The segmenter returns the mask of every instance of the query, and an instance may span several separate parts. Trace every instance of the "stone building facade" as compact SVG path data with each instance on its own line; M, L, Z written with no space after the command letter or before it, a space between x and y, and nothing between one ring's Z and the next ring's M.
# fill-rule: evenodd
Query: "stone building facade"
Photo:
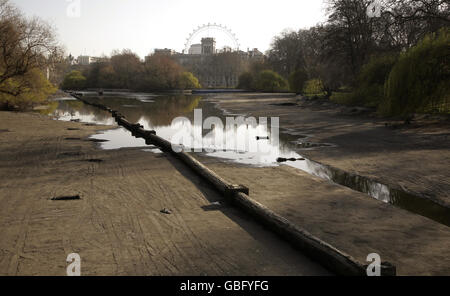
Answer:
M246 52L238 50L234 51L225 48L220 51L216 49L216 42L213 37L202 38L201 44L193 44L187 54L175 53L169 49L159 50L155 50L155 54L163 54L170 55L177 60L179 64L183 66L188 71L192 72L199 80L203 88L237 88L239 75L248 70L249 64L253 61L264 60L264 55L258 49L248 50Z

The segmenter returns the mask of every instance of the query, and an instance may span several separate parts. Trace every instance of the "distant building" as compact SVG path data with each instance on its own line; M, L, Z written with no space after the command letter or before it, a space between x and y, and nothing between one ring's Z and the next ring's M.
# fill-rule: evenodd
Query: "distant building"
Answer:
M176 53L175 51L167 48L163 48L165 49L155 49L154 54L168 55L168 56L172 55Z
M77 60L79 65L89 65L91 63L92 59L90 56L78 56Z
M90 63L99 63L108 62L109 60L109 58L107 57L91 57L90 59Z
M248 58L256 60L263 60L265 55L256 48L252 49L254 50L247 50Z
M246 52L238 50L236 51L229 47L225 47L220 50L216 50L216 43L215 38L202 38L201 44L192 44L188 54L174 54L173 57L186 69L194 74L199 80L203 87L208 88L235 88L238 84L238 79L239 75L248 70L250 63L254 61L262 61L264 58L264 54L255 48Z
M216 50L216 53L220 53L233 52L233 49L230 47L228 46L223 47L222 49L218 50Z
M208 37L206 38L202 38L201 41L201 54L204 55L208 55L215 54L216 52L216 42L214 38Z
M202 44L193 44L192 46L191 44L188 54L191 55L200 55L202 52Z
M264 54L255 48L246 52L226 47L220 50L216 50L216 42L213 37L202 38L200 44L192 44L187 53L178 53L170 49L155 49L154 55L161 54L171 56L188 71L192 72L196 76L203 87L208 88L235 88L238 84L238 79L239 75L248 70L250 63L254 61L262 61L264 58ZM150 56L145 57L146 62Z
M100 57L82 56L78 56L76 63L79 65L88 65L93 63L97 63L109 61L107 57Z

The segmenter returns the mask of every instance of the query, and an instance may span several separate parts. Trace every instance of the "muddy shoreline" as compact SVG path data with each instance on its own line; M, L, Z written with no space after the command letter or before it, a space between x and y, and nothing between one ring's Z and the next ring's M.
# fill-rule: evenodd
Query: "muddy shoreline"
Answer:
M216 103L218 107L229 113L251 116L278 116L280 120L280 132L299 141L317 144L326 143L328 146L310 149L300 147L296 152L310 159L328 166L334 167L353 174L362 176L397 189L430 199L450 209L450 138L450 122L444 119L436 120L422 117L406 126L401 122L380 118L371 113L353 114L350 107L339 107L321 102L304 101L293 95L271 97L267 95L262 98L256 94L222 94L208 96L208 100Z
M0 275L66 275L67 255L74 252L81 254L81 275L324 275L330 273L301 254L236 209L225 204L217 208L209 209L211 204L222 201L222 197L189 170L170 156L148 152L138 148L131 148L107 151L98 149L98 145L87 138L98 131L110 127L87 125L82 123L56 121L44 115L28 113L0 112L1 137L0 148Z
M230 183L205 166L195 158L192 154L184 152L174 152L172 146L174 144L167 140L158 136L156 130L146 130L143 125L130 123L126 118L117 111L110 108L105 105L96 103L83 99L76 95L72 95L85 104L94 106L100 109L109 111L115 119L116 123L123 127L135 137L144 139L147 145L155 145L162 151L175 157L183 163L187 167L208 183L225 198L224 202L232 204L253 217L258 223L267 227L286 241L288 241L302 253L306 254L312 259L338 275L357 275L362 276L366 275L366 266L365 262L359 262L349 255L339 250L309 233L295 224L290 223L286 218L278 215L263 205L257 202L249 197L249 189L243 185ZM382 267L382 275L387 275L391 276L396 275L396 267L385 261ZM79 195L69 197L52 198L52 200L57 200L80 199ZM171 210L164 208L161 212L167 214L171 214ZM302 158L298 160L306 160Z
M88 257L87 274L161 274L230 274L241 275L326 274L325 270L313 263L228 205L216 211L202 210L222 198L191 172L169 156L144 152L140 149L98 150L95 143L83 141L89 135L107 127L85 125L81 123L52 121L48 117L31 114L0 112L0 119L7 141L2 142L0 170L3 179L0 194L3 207L0 225L3 233L0 263L0 274L62 274L65 270L64 252L74 248ZM363 262L371 251L379 253L383 260L396 264L398 275L450 275L450 232L448 227L368 197L364 194L326 181L285 165L267 168L255 168L197 155L202 162L228 180L249 186L252 198L314 235ZM280 116L282 127L288 126L291 131L305 131L305 126L312 131L322 130L327 133L311 133L313 141L338 132L333 123L342 128L343 121L349 130L350 122L323 110L302 110L317 119L308 126L306 121L298 122L298 110L288 110L292 104L273 105L274 101L292 102L292 97L274 99L267 96L259 100L258 111L250 111L250 106L256 102L244 97L237 102L229 98L213 98L228 111L256 116ZM48 201L50 196L78 195L82 198L76 201L59 201L39 206L40 201ZM313 159L323 153L321 161L327 163L326 155L337 155L317 150L298 151ZM233 263L217 269L205 263L209 260ZM176 220L160 220L162 208L170 208L175 215L163 214L162 219L172 218ZM361 163L361 159L354 158L337 164L353 165ZM229 241L226 250L217 250L218 244L223 244L223 236ZM202 258L205 250L211 250L217 257ZM367 119L357 118L354 129ZM28 237L30 228L39 236ZM68 229L81 228L72 234L67 234ZM103 253L108 254L106 259L97 258ZM331 124L328 129L323 129L324 122ZM343 145L323 149L342 149ZM89 162L88 159L101 159L101 162ZM61 161L72 165L61 167ZM187 255L197 259L187 260ZM60 250L53 255L52 249ZM56 267L50 264L59 261Z
M203 162L223 177L248 185L254 199L307 230L314 235L328 242L359 260L364 260L368 253L377 252L385 259L396 264L398 275L450 275L450 232L449 227L408 211L369 197L365 194L327 181L286 165L273 168L253 168L240 165L231 165L223 160L203 158ZM414 129L388 129L382 119L343 115L339 111L322 107L302 107L295 97L259 99L256 94L244 94L239 98L222 95L208 98L230 113L252 116L280 116L280 128L285 128L295 135L306 134L310 136L309 140L317 143L328 142L336 146L313 149L299 149L298 153L310 159L356 174L366 176L385 184L432 199L447 206L450 186L449 157L448 125L430 122L416 123Z

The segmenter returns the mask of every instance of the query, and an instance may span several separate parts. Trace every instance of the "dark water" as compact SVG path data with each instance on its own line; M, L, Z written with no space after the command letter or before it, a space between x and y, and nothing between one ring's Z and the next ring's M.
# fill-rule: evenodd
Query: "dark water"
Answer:
M171 96L154 94L124 93L113 93L98 97L93 94L85 93L84 98L98 102L122 113L129 121L142 124L145 129L153 129L160 136L170 141L180 129L171 127L172 120L177 117L183 116L191 120L191 134L195 128L194 121L194 109L202 109L202 116L203 120L210 116L217 116L225 124L227 116L238 116L238 114L226 113L219 109L211 102L204 100L202 96L190 95L175 95ZM311 143L307 141L308 135L280 129L279 141L272 137L271 120L268 118L268 123L255 126L245 125L245 133L240 135L245 138L245 147L237 145L227 149L224 143L214 141L216 134L210 130L202 129L202 138L210 152L201 152L208 156L220 158L233 162L256 166L278 166L277 158L302 158L301 151L305 149L333 149L333 143ZM367 194L372 197L379 200L427 217L450 227L450 210L426 198L419 197L374 181L365 177L348 173L339 169L326 166L311 160L306 159L298 161L289 161L282 163L304 171L310 174ZM53 102L47 113L60 120L78 120L82 122L111 125L116 125L114 120L109 113L83 103L72 98L62 98ZM159 149L146 145L143 139L134 138L130 132L121 127L114 127L91 137L108 141L99 143L102 149L116 149L130 147L142 147L145 152L161 153ZM224 129L224 139L232 139L236 131L229 131ZM270 138L257 140L256 136Z

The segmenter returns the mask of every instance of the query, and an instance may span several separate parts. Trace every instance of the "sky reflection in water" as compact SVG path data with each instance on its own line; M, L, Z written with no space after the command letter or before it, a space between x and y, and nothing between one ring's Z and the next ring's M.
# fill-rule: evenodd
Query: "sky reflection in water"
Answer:
M155 130L158 135L168 140L172 140L174 135L180 130L171 126L172 120L176 117L183 116L188 118L191 122L190 134L194 139L194 109L202 109L202 116L203 120L211 116L215 116L221 119L225 126L226 116L210 102L201 101L201 97L181 95L175 96L163 96L127 93L109 94L105 97L99 98L86 98L98 101L123 114L131 122L137 122L143 125L145 129ZM297 158L301 156L290 148L287 142L272 139L269 118L267 125L259 124L259 118L257 126L248 125L243 135L239 140L243 140L245 147L237 146L244 149L236 149L237 143L231 144L231 150L224 147L230 147L230 143L236 142L235 132L224 128L222 141L216 141L216 129L203 129L203 139L204 147L210 149L205 154L209 156L221 158L249 165L264 166L274 166L279 164L275 161L279 157L289 158L293 157ZM82 122L106 125L116 125L114 119L106 112L94 107L86 105L78 101L63 98L58 100L58 107L50 114L62 121L78 120ZM104 131L91 137L109 141L100 143L102 149L114 149L134 147L146 147L145 141L134 137L125 128L120 127ZM257 140L256 136L264 137L268 136L270 138ZM188 130L184 135L188 135Z

